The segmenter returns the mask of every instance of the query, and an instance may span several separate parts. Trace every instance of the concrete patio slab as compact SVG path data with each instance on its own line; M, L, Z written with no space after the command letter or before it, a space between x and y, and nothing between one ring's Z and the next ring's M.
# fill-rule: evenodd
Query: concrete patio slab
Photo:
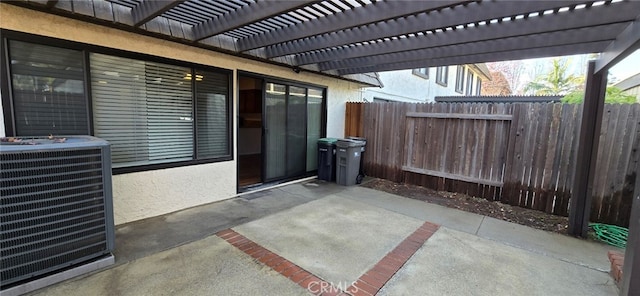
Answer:
M244 223L321 198L341 189L338 185L315 180L310 182L300 183L244 194L240 197L196 207L160 216L121 225L116 228L116 246L115 250L116 264L120 264L204 238L224 229ZM296 194L290 192L299 192L305 194Z
M359 187L348 187L341 191L338 195L355 200L359 202L367 204L421 220L439 224L449 228L473 234L476 233L482 222L484 216L449 208L442 206L400 196L391 194L384 192L357 186Z
M610 268L610 263L607 257L603 255L609 250L623 250L612 246L545 231L535 229L525 226L496 219L490 217L486 217L479 229L477 235L481 237L489 239L526 250L576 264L599 270L604 272L608 272Z
M343 288L358 280L353 287L382 289L381 295L612 295L617 291L608 274L606 251L613 247L568 237L362 187L346 187L324 182L310 181L247 194L240 197L120 226L117 232L116 265L91 275L71 280L37 291L36 295L302 295L309 293L305 286L310 279L317 278ZM271 254L256 258L258 253L230 237L226 241L211 235L230 228ZM425 227L427 221L443 225L422 245L424 240L416 245L416 234L426 234L416 229ZM274 258L291 263L308 272L309 277L301 280L300 273L289 276L289 265L276 265ZM383 281L380 274L390 272ZM399 264L398 258L407 255Z
M220 238L213 236L162 252L85 277L65 282L36 292L32 295L64 296L75 295L261 295L309 295L307 291L274 271L258 263Z
M338 196L333 195L233 228L234 230L269 250L285 258L328 282L338 285L349 285L380 260L410 234L423 224L422 221Z
M502 244L466 233L441 227L425 244L383 288L378 295L529 295L617 295L615 285L609 275L602 272Z

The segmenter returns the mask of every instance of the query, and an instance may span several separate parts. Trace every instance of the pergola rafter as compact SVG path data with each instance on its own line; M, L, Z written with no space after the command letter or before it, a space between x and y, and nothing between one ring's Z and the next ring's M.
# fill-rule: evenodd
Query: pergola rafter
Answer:
M311 51L326 48L368 41L424 31L433 30L489 20L549 10L576 5L576 1L491 1L489 2L476 2L426 13L421 13L401 18L353 28L346 30L316 36L283 43L267 47L266 51L269 58Z
M318 65L321 71L340 69L346 69L415 60L419 60L428 57L433 59L481 54L491 55L492 53L499 55L506 51L514 51L533 48L542 48L576 44L587 42L610 41L615 39L620 29L625 27L625 24L613 24L594 27L584 28L568 31L561 31L491 40L485 41L466 43L429 48L419 50L399 52L383 55L362 57L337 61L323 62ZM501 59L501 56L497 56L492 59ZM439 36L433 36L435 40Z
M238 47L240 51L244 51L308 37L330 32L333 32L389 19L391 19L440 8L459 3L460 1L444 0L442 1L398 1L378 2L337 13L304 22L278 30L271 31L254 36L243 38L238 41Z
M289 1L258 1L242 8L207 21L193 27L194 39L197 41L254 23L266 19L318 2L318 0L291 0Z
M169 10L178 5L184 1L162 1L146 0L142 0L137 6L133 8L131 12L133 20L133 26L135 27L140 26L154 18Z
M627 2L604 6L598 9L579 9L566 14L561 18L539 17L532 17L483 26L468 27L464 29L447 32L443 34L425 35L402 38L362 45L352 45L336 48L302 53L295 56L297 65L305 65L361 57L382 55L396 52L481 41L490 40L550 32L569 30L588 27L627 22L635 17L640 7L640 2Z
M574 54L582 54L598 52L604 49L609 43L609 41L600 41L598 42L584 43L547 47L512 50L498 51L490 53L483 53L433 59L429 58L363 67L357 67L338 70L339 75L399 70L418 68L468 64L495 61L497 55L499 55L501 60L507 60L537 58L550 56L558 56Z

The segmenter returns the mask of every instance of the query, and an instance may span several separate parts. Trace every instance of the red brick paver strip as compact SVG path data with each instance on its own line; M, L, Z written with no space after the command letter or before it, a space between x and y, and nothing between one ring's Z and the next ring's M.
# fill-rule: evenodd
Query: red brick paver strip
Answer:
M353 296L366 295L376 295L381 288L394 276L397 271L403 267L406 263L425 242L439 229L439 225L428 222L425 223L410 235L393 250L384 257L371 269L363 275L351 286L346 291Z
M328 296L333 295L347 295L343 291L284 258L270 251L231 229L226 229L215 234L259 262L269 267L273 270L316 295Z
M367 296L376 295L379 291L406 263L425 242L439 229L439 225L426 222L417 229L377 263L374 267L365 273L360 278L344 291L325 281L286 259L272 252L247 238L231 229L221 231L215 234L251 257L299 285L315 295L330 296L335 295L342 296L346 295L357 296L363 295Z

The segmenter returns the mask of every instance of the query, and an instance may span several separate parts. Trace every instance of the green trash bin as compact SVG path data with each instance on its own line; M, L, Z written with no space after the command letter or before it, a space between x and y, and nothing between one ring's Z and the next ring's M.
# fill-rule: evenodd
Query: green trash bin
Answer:
M360 159L365 142L351 139L339 139L336 143L337 149L336 172L336 183L342 185L348 186L355 185L357 182L360 166Z
M317 160L318 158L318 179L327 181L331 182L336 180L335 172L336 156L336 146L337 138L320 138L317 143L318 149Z

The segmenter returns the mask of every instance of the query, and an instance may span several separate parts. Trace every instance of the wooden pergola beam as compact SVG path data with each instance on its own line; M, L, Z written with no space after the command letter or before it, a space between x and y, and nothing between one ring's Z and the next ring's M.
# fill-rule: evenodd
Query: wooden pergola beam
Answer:
M182 0L175 1L161 0L144 0L134 7L131 12L134 24L132 25L135 27L141 26L149 21L174 7L184 1Z
M620 61L640 47L640 16L639 14L635 21L628 25L626 29L623 30L611 44L597 61L595 71L600 72L607 69Z
M575 236L587 237L593 191L593 185L596 173L596 168L597 154L604 107L604 103L608 71L596 72L596 61L589 61L580 132L578 142L578 149L575 161L575 177L572 188L570 204L568 233Z

